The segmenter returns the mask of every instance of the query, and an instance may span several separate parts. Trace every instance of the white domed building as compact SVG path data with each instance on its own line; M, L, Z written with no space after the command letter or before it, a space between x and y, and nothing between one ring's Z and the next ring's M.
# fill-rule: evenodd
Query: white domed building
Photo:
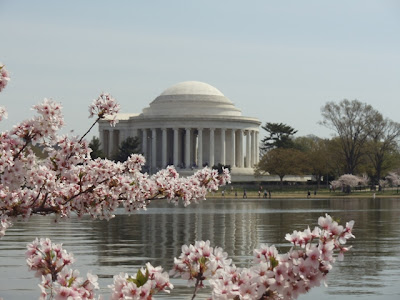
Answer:
M261 122L255 118L242 116L241 111L226 97L216 88L206 83L195 81L188 81L176 84L165 90L144 109L141 114L118 114L117 118L119 121L115 127L110 127L107 121L99 122L100 140L103 147L103 151L109 158L117 149L119 144L128 137L139 136L142 143L142 151L147 161L151 174L169 165L174 165L181 175L190 175L197 169L206 165L211 166L220 164L231 166L232 179L236 181L254 180L253 173L253 167L259 160L259 127Z

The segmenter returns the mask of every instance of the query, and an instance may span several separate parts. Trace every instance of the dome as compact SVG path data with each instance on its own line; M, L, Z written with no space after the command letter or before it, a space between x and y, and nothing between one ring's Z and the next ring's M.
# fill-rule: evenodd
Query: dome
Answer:
M173 95L205 95L224 96L218 89L206 83L201 82L197 81L186 81L174 85L164 91L160 96Z
M191 116L195 115L202 116L241 116L241 111L226 97L216 88L206 83L197 81L186 81L173 85L165 90L155 99L150 103L149 107L143 109L143 116Z

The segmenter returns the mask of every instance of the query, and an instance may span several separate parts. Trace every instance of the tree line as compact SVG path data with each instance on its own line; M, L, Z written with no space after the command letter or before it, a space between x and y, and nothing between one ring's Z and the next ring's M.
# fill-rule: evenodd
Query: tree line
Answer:
M363 174L369 176L371 184L376 185L391 172L395 172L400 166L400 151L399 146L400 124L384 117L381 113L370 105L356 100L350 101L346 99L338 103L328 101L321 109L322 120L319 124L333 130L334 134L333 138L321 138L314 135L293 137L298 131L286 124L280 123L266 123L262 128L267 132L267 136L261 141L260 152L261 156L260 161L255 170L255 175L267 174L278 175L282 185L284 176L288 175L313 174L319 186L322 176L327 176L331 179L339 178L342 174Z

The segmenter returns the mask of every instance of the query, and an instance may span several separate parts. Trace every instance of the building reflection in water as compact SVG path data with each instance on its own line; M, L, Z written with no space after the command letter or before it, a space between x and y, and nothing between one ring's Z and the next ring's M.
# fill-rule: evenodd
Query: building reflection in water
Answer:
M348 299L361 295L370 299L393 299L386 295L400 296L400 288L398 284L400 277L400 201L396 199L364 199L300 200L227 200L209 200L185 208L181 206L176 207L163 201L154 201L149 207L148 211L129 216L124 214L122 210L109 222L105 221L75 218L62 222L56 226L51 224L51 218L35 217L26 223L18 222L7 233L0 243L0 289L5 299L21 299L12 295L32 294L32 290L37 292L37 278L27 276L24 255L27 243L32 241L36 236L52 238L55 242L63 242L67 250L73 252L77 261L76 268L80 269L82 274L90 270L100 275L100 283L105 289L113 275L123 272L133 273L148 261L155 265L161 265L168 271L173 263L173 257L179 256L182 244L190 244L197 240L210 240L212 245L222 247L237 266L248 266L252 260L252 251L262 243L275 244L282 251L287 251L290 245L283 239L286 233L315 226L319 216L328 213L344 222L352 219L356 220L354 231L356 238L352 243L354 247L346 257L344 263L339 263L330 276L328 289L320 288L308 295L307 299L334 299L339 294ZM176 294L190 293L177 285Z

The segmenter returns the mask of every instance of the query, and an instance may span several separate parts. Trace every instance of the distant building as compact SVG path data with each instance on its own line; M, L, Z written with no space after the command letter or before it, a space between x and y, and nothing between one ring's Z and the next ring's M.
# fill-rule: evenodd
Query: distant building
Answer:
M211 166L219 164L231 166L233 178L242 181L253 180L253 167L259 160L259 127L261 122L255 118L242 116L240 109L236 108L233 103L216 88L206 83L194 81L187 81L174 85L163 92L144 109L141 114L118 114L117 118L120 122L114 127L110 127L107 121L102 120L99 124L100 140L105 154L109 157L114 153L122 141L130 136L139 136L142 142L142 151L148 163L149 172L153 173L169 165L174 165L181 175L187 175L206 165Z

